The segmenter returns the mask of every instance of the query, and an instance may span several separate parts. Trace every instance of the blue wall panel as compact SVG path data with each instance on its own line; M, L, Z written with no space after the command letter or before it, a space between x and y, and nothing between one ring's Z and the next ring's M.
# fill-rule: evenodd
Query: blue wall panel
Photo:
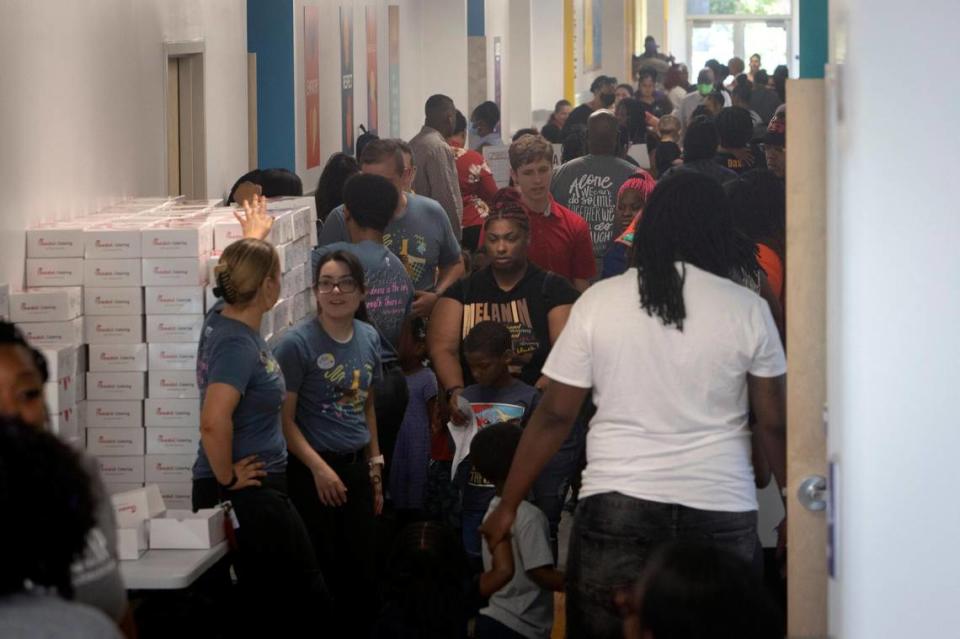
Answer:
M257 91L257 159L259 168L285 168L295 172L296 167L295 146L294 70L293 13L293 0L247 0L247 32L248 52L256 53Z

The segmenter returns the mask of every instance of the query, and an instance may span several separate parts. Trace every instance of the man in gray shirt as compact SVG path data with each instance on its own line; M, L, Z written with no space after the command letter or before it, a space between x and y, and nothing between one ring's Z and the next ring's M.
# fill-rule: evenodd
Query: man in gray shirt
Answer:
M464 271L459 244L445 212L435 200L403 191L405 179L410 169L406 168L400 144L392 140L376 140L366 146L360 159L361 171L383 176L395 185L399 193L397 210L384 232L383 245L399 258L413 282L416 292L412 311L418 317L428 317L439 295L460 278ZM341 205L333 210L328 217L320 234L318 243L321 247L334 242L351 242Z
M452 99L444 95L438 94L430 97L425 104L425 123L422 129L410 142L416 164L419 168L413 184L414 189L417 194L436 200L445 210L456 238L461 238L463 206L453 150L446 141L454 132L456 110Z
M556 201L584 218L590 227L595 257L599 263L613 239L622 229L617 228L616 219L617 196L621 186L638 168L616 156L618 141L618 123L614 115L605 110L598 110L588 118L588 155L570 161L557 168L551 183L551 193Z

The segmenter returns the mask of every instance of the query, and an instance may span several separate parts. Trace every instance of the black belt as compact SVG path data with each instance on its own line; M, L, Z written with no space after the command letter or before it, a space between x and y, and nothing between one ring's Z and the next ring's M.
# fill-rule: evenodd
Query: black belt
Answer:
M363 449L361 449L356 451L344 453L340 453L329 451L322 451L319 453L322 458L329 463L350 464L355 464L366 460L365 454Z

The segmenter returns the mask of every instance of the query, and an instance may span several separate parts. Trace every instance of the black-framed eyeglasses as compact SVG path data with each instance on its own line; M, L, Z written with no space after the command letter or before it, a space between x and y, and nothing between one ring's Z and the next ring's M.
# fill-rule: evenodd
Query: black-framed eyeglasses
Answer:
M344 277L336 280L325 278L319 280L317 284L317 290L323 294L329 294L336 288L342 293L354 293L357 289L357 283L355 279L351 277Z

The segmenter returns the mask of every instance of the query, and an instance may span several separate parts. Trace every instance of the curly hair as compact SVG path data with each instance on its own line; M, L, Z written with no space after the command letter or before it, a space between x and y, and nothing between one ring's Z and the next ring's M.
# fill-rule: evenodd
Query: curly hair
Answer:
M10 418L0 418L0 511L17 517L17 523L0 526L0 547L2 554L0 576L0 595L22 591L28 581L37 585L55 588L66 598L72 598L71 566L85 549L87 533L94 527L94 498L91 479L82 467L78 454L51 434Z

